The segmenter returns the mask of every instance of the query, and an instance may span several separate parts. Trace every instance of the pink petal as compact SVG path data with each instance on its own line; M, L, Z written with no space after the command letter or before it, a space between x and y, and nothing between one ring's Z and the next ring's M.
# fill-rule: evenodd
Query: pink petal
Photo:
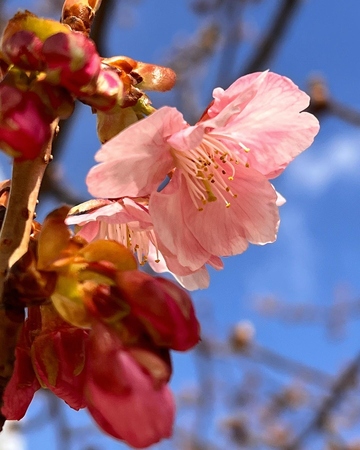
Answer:
M197 210L189 198L186 184L183 179L183 175L178 171L176 171L170 182L161 192L153 194L150 198L149 208L150 214L153 220L154 230L158 238L159 249L164 256L168 266L172 272L177 273L170 265L165 255L169 253L176 256L179 265L186 267L192 271L195 271L202 267L209 259L211 255L199 243L192 231L192 226L186 219L186 209L189 208Z
M205 266L204 266L197 271L189 275L183 276L179 276L175 275L175 277L182 286L188 290L191 291L199 289L204 289L208 288L210 281L210 277L208 272Z
M170 390L166 384L158 390L154 390L150 379L128 355L122 354L122 362L127 365L128 374L133 378L134 391L124 395L117 395L116 393L106 392L97 386L93 381L89 380L88 391L91 401L88 405L88 410L100 427L106 432L114 437L125 441L135 448L145 448L158 442L162 439L171 437L175 410L174 401Z
M165 107L160 109L145 119L130 126L103 145L94 158L101 163L90 170L86 181L90 193L96 197L111 198L144 196L157 189L168 173L173 167L173 162L167 138L172 134L182 129L186 126L182 116L175 108Z
M214 101L209 107L207 111L209 118L213 118L219 115L229 104L234 102L242 106L241 110L254 98L261 84L267 76L268 71L260 72L249 74L238 79L225 90L220 87L213 89L213 95Z
M212 120L205 121L210 127L218 128L226 125L229 119L239 116L244 108L256 97L257 93L268 74L267 70L266 72L251 74L240 78L233 83L228 89L216 88L213 92L214 101L210 106L207 112L208 117Z
M257 94L246 106L239 115L235 116L222 128L214 130L211 134L221 139L221 134L225 140L227 135L251 149L246 155L240 150L243 156L250 166L269 178L273 178L280 174L284 169L297 155L310 146L319 129L319 123L313 115L302 111L309 105L309 96L303 92L288 78L269 72L259 87ZM240 90L244 82L243 77L233 84ZM249 81L244 76L246 86ZM255 77L255 73L247 77ZM232 142L228 141L230 147Z
M100 230L100 222L92 221L91 222L85 223L78 232L77 235L78 235L84 238L87 242L91 242L97 238L98 238Z
M10 380L5 389L3 397L3 405L0 412L9 420L20 420L25 414L33 398L34 394L41 386L35 375L32 365L30 353L23 348L17 347L15 353L16 358L14 367L14 371Z
M86 214L73 215L67 216L66 223L70 225L76 224L83 225L88 222L97 221L103 221L110 224L118 224L132 222L137 220L149 224L151 223L149 214L145 208L130 199L123 199L122 202L112 202L104 206L98 208Z
M62 328L64 329L41 334L35 338L32 347L32 355L34 367L38 378L43 384L57 396L62 399L73 409L78 410L86 406L83 394L84 378L83 368L85 359L85 350L88 334L85 330L67 327Z

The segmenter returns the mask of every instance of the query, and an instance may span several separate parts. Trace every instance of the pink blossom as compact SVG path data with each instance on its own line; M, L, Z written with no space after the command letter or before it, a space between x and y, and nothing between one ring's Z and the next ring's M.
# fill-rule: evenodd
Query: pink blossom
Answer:
M143 264L148 261L150 253L157 246L150 215L148 211L148 199L136 199L124 198L117 201L113 201L104 199L100 200L91 200L75 207L71 209L66 221L67 225L71 225L75 224L81 227L77 234L83 237L89 242L98 239L107 239L116 240L134 252L137 256L139 263ZM155 257L150 259L155 263L161 256L155 251Z
M215 89L213 102L195 126L189 126L175 108L164 107L145 119L132 125L102 146L95 158L100 164L90 170L87 179L88 189L94 196L106 198L133 197L150 195L149 210L158 244L163 254L176 255L176 264L191 273L203 270L205 264L212 263L218 266L218 257L242 253L248 247L248 243L261 244L272 242L276 239L279 221L276 191L268 180L278 175L291 160L310 145L319 128L316 118L310 114L302 111L308 106L309 97L288 79L270 72L252 74L239 79L226 90ZM170 181L162 190L157 190L169 173Z
M190 290L209 287L209 275L204 265L194 272L178 263L176 255L172 254L157 238L148 208L149 198L123 198L115 201L105 199L91 200L75 207L71 210L65 222L69 225L77 224L80 228L77 233L89 242L98 239L110 239L115 240L126 246L135 253L141 266L147 262L156 273L171 272L181 285ZM213 256L207 263L219 270L223 268L223 264L219 258Z

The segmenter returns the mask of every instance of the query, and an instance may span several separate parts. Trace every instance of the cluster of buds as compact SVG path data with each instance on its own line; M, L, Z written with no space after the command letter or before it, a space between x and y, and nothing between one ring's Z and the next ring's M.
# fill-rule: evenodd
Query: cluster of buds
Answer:
M49 215L27 252L12 268L5 292L16 303L28 306L28 314L17 346L14 373L5 391L2 412L6 418L19 420L25 413L35 392L41 387L47 388L75 409L87 408L100 427L114 437L125 440L135 447L145 447L171 434L175 408L172 396L167 384L171 375L170 349L186 351L199 342L199 327L190 298L185 291L167 279L155 278L138 270L136 261L131 251L115 241L99 240L89 244L80 237L72 237L64 221L69 208L62 207Z
M0 47L0 74L2 79L0 83L0 148L18 160L33 159L41 152L49 141L51 134L51 124L56 118L65 119L73 113L75 98L81 101L100 114L99 136L102 142L113 136L129 123L152 111L150 104L142 89L166 90L171 88L175 81L174 73L169 69L149 64L139 63L129 58L121 57L102 59L99 55L93 41L81 31L74 31L68 23L73 24L73 19L71 15L74 5L64 10L64 23L37 17L28 11L17 13L9 22L2 36ZM114 124L109 131L109 123Z

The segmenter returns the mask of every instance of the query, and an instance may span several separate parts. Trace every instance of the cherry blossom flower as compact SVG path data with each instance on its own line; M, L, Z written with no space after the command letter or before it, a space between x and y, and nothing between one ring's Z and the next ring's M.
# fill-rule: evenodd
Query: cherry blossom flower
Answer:
M106 239L115 240L127 247L135 253L140 264L148 263L156 273L170 272L182 286L189 290L209 287L209 274L204 266L194 272L179 264L177 257L161 244L157 239L148 209L149 198L139 198L133 199L125 197L117 200L99 199L86 202L71 209L66 220L67 225L78 225L77 234L90 242L99 239ZM220 258L213 257L207 262L218 270L224 268Z
M234 255L245 251L249 243L262 244L272 242L276 239L279 222L278 205L278 195L269 180L280 174L290 161L310 145L319 129L317 118L303 111L309 105L309 97L288 78L269 72L246 75L238 80L225 91L219 88L214 90L214 100L194 127L187 124L179 111L170 107L163 107L147 118L132 125L103 145L95 157L99 164L91 169L86 180L90 193L96 197L109 198L150 196L149 210L158 244L163 254L176 255L177 264L192 273L203 270L205 264L218 264L218 257ZM171 179L164 188L160 187L168 174Z

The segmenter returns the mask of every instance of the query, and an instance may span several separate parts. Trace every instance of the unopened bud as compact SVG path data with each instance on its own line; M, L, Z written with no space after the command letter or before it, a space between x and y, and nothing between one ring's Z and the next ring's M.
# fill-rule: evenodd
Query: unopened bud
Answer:
M61 21L69 26L72 30L77 31L84 33L88 35L90 31L91 24L94 18L96 10L100 7L101 0L65 0L63 7L61 18Z
M44 104L52 114L54 118L58 117L61 119L66 119L70 117L74 110L75 105L74 100L71 94L64 88L60 86L54 86L48 83L44 79L33 84L30 91L36 92L41 99Z
M100 72L101 62L94 43L90 39L79 33L58 33L48 38L45 42L42 49L42 53L46 63L46 80L52 84L63 86L76 96L93 95L96 91L97 83L97 79Z
M26 70L41 71L44 65L41 51L43 43L35 33L27 30L20 30L13 34L7 39L2 41L2 51L4 56L8 62L22 69Z
M160 277L156 278L142 272L136 271L126 271L117 274L117 285L123 298L130 306L131 312L142 324L151 337L154 343L159 346L171 348L180 351L185 351L195 346L200 340L200 327L196 317L191 299L187 292L169 280Z
M122 103L123 94L123 84L119 77L115 71L102 69L97 79L96 87L96 91L92 94L88 96L80 97L79 100L97 110L103 111L107 111Z
M4 151L18 160L27 160L36 158L48 143L51 136L51 129L50 125L53 119L36 93L28 91L23 92L15 87L4 84L0 85L0 102L1 106L0 129L0 148Z

